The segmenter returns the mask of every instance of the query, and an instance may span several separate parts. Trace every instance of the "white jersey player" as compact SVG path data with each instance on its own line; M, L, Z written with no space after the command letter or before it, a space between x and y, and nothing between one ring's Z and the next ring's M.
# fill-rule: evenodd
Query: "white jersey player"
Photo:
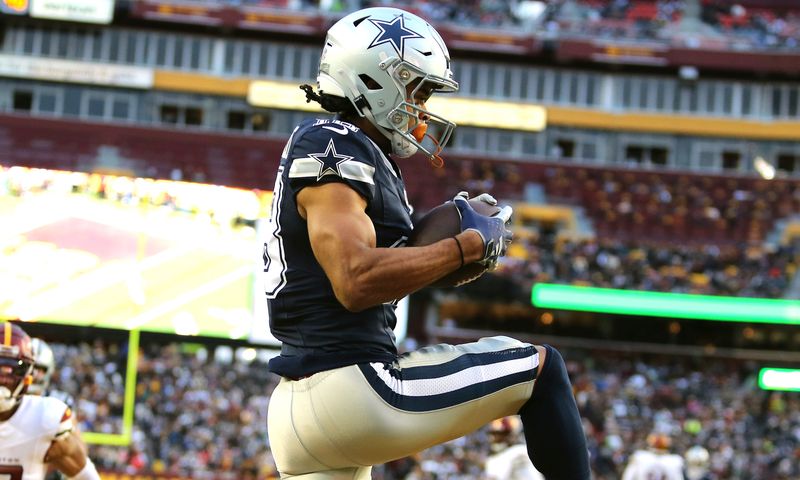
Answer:
M486 477L491 480L544 480L544 476L535 468L527 453L527 446L524 444L516 444L488 457L485 463L485 469Z
M684 461L682 456L675 454L669 453L670 439L665 435L653 434L647 437L651 449L635 451L631 456L628 464L622 476L622 480L684 480Z
M55 357L52 348L43 340L39 338L31 338L32 348L34 356L33 379L31 384L26 391L26 395L38 395L56 398L62 401L68 406L74 409L76 404L73 396L66 392L51 388L51 380L55 371Z
M33 359L30 337L18 326L4 321L0 326L0 480L43 480L49 465L74 480L100 480L99 474L87 455L85 446L77 435L72 435L73 426L72 411L65 403L55 398L23 395L32 381Z
M524 443L517 441L522 429L517 417L505 417L491 422L489 431L492 441L491 449L494 453L485 460L485 475L490 480L544 480L544 476L535 468L528 454L527 447Z
M684 455L686 466L686 476L688 480L709 480L713 477L709 467L710 455L707 449L699 445L695 445L688 450Z

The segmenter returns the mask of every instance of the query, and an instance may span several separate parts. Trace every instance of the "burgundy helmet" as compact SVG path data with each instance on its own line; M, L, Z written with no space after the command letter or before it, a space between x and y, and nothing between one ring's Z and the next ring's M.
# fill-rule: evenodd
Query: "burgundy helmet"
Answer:
M34 360L31 340L27 333L19 326L6 321L0 324L0 413L10 410L16 406L32 381L32 375Z

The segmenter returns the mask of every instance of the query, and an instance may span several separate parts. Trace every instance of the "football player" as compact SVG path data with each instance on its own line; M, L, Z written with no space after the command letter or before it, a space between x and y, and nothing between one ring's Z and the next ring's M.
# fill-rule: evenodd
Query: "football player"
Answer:
M528 456L526 446L517 441L521 427L517 417L506 417L492 421L489 430L492 454L486 459L484 471L488 480L544 480L542 474L535 469Z
M713 480L713 475L710 469L710 455L707 449L700 445L695 445L688 449L684 455L686 466L686 476L687 480Z
M35 361L33 371L33 380L26 393L32 395L39 395L53 397L62 401L68 406L74 410L75 403L73 397L68 393L51 388L50 383L55 370L55 358L52 348L43 340L39 338L32 338L32 347Z
M47 396L61 400L71 409L73 421L75 427L71 435L79 435L77 416L75 414L75 402L73 396L63 391L51 388L50 383L55 370L55 357L52 348L43 340L39 338L32 338L31 341L32 350L34 355L33 377L31 385L27 389L26 394L33 395ZM51 468L45 477L45 480L62 480L64 476Z
M647 436L648 448L635 451L631 456L623 474L622 480L684 480L684 459L679 455L670 453L671 440L668 435L661 433L653 433Z
M0 478L12 480L41 480L45 475L49 465L73 480L100 480L99 474L87 455L85 446L78 436L72 435L73 427L72 410L59 399L39 396L24 395L33 380L32 376L34 360L30 337L18 326L9 322L1 322L0 327Z
M282 154L274 190L272 213L264 246L264 279L272 334L282 342L281 354L270 361L270 369L282 377L269 402L268 427L273 455L282 478L370 479L371 466L409 455L476 430L496 418L520 413L529 454L536 468L548 478L576 480L590 478L586 440L563 359L555 348L528 344L506 337L494 337L463 345L437 345L398 355L393 333L396 300L426 286L467 263L481 262L490 267L505 253L511 236L506 226L512 211L507 207L491 218L476 213L462 194L452 199L461 217L461 233L424 247L403 247L414 225L398 160L420 152L436 163L456 124L426 109L430 95L457 91L447 47L435 29L420 17L396 8L378 7L358 11L341 18L329 29L320 61L316 89L304 84L307 100L317 102L335 118L306 120L295 128ZM482 202L495 203L490 195L482 195Z

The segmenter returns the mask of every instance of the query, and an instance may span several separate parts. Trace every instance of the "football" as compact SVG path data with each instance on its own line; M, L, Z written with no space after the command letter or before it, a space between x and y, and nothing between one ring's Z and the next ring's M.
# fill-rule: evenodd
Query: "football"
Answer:
M453 237L461 232L460 223L460 217L453 202L447 202L432 209L417 221L406 246L425 246L447 238ZM434 287L446 287L459 286L475 280L486 272L486 267L475 262L463 266L438 280L429 286ZM470 204L475 211L483 215L491 216L499 212L500 208L476 199L471 199Z

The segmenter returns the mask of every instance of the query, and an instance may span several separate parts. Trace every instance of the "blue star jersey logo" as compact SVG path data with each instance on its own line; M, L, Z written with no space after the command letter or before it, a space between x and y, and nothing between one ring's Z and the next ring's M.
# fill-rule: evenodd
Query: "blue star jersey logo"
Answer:
M418 33L405 27L404 22L404 17L401 15L390 21L378 20L370 19L370 22L381 30L368 47L368 49L386 43L390 43L401 59L403 58L405 41L409 39L422 38L424 37Z
M308 156L320 163L317 179L318 180L327 175L335 175L341 177L341 165L349 160L352 160L354 157L342 154L337 154L333 139L330 139L325 152L309 154Z

